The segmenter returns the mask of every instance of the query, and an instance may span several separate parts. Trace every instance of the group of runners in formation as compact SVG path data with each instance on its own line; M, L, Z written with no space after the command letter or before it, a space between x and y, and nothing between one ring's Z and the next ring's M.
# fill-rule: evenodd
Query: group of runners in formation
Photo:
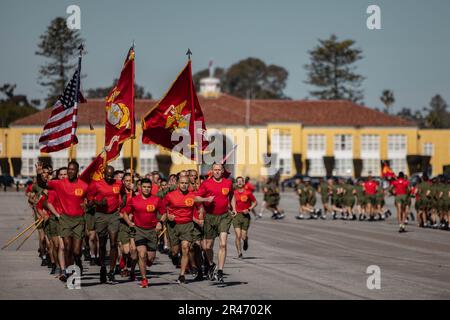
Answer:
M76 264L83 274L82 255L92 265L100 265L100 283L116 283L116 273L135 282L137 264L140 274L140 287L148 287L147 269L153 264L157 250L169 255L175 267L180 269L177 283L186 283L186 273L191 274L195 281L201 281L206 278L212 281L224 282L224 267L227 254L227 244L229 229L232 224L236 235L235 245L240 259L249 246L247 234L250 222L250 214L258 203L253 195L254 187L242 177L232 180L225 177L223 164L213 164L210 175L200 180L196 170L184 170L163 180L157 171L142 177L121 171L115 171L111 165L105 168L104 179L87 184L78 177L79 164L72 160L66 167L53 171L52 166L36 163L36 181L27 187L26 194L37 221L41 221L39 232L39 249L42 265L51 268L50 272L63 281L67 281L69 274L66 267ZM214 243L217 239L219 243L218 260L214 262ZM109 239L109 270L107 264L107 245Z
M417 220L418 227L449 230L450 212L450 179L443 176L436 177L431 180L425 175L418 179L415 184L411 185L405 174L401 171L398 176L378 182L370 176L365 179L359 179L355 182L351 179L346 180L341 178L320 179L318 186L314 188L309 177L297 179L295 189L299 197L299 214L295 217L300 220L307 219L327 219L328 215L333 219L368 221L382 221L393 214L386 207L385 197L390 195L394 196L400 233L405 232L408 222ZM279 208L280 194L277 182L271 178L263 188L264 194L264 200L259 217L265 208L269 209L273 214L271 219L280 219L285 216ZM321 196L322 208L317 207L317 193ZM413 198L416 214L417 218L412 211L412 202Z
M186 283L186 274L190 274L195 281L209 280L223 283L229 229L233 224L238 258L242 258L249 245L248 232L252 215L257 219L262 217L264 210L269 210L275 220L284 218L284 211L279 208L280 194L277 179L270 178L262 184L264 199L259 212L254 211L257 204L254 194L255 188L247 178L239 177L229 180L222 164L213 164L209 176L199 177L197 170L184 170L165 179L156 171L141 177L136 172L133 178L129 172L114 170L113 166L106 166L103 180L86 183L79 178L79 164L73 160L66 167L53 171L52 166L36 163L36 180L26 188L26 195L37 221L43 221L39 226L39 251L43 266L51 268L50 273L66 282L69 275L67 267L75 264L83 271L82 257L92 265L100 266L100 283L117 283L115 275L137 281L135 269L139 268L141 288L148 287L147 268L151 267L158 251L162 254L168 254L174 266L180 269L177 283ZM416 220L410 209L414 198L418 226L447 229L450 216L450 181L441 176L430 180L425 176L413 186L401 171L397 177L379 182L370 177L356 181L340 179L323 179L314 187L309 178L296 180L295 191L300 201L298 219L331 219L379 221L384 220L392 214L385 206L385 196L394 195L400 232L405 232L407 222ZM215 264L213 250L215 241L219 241L217 259ZM317 207L316 194L322 198L322 208ZM109 267L106 258L109 239Z

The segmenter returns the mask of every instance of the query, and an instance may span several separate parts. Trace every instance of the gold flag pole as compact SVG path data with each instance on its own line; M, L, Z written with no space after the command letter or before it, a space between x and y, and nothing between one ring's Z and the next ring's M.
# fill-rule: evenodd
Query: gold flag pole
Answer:
M42 223L44 219L41 218L37 224L36 224L32 230L22 242L16 249L17 252L23 245L39 226L41 223L42 225Z
M3 250L9 246L12 243L20 237L27 231L33 227L35 224L36 226L36 221L33 222L33 223L17 235L6 243L1 249Z
M130 172L132 180L132 183L134 183L134 172L133 174L134 166L134 152L133 147L134 143L135 136L131 137L130 146L131 144L130 157Z

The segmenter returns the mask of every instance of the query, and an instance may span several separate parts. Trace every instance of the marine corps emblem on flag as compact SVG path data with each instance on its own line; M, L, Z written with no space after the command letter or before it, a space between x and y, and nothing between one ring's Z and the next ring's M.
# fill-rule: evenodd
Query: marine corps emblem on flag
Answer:
M150 204L146 206L146 210L147 212L151 212L155 211L155 206L151 204Z
M229 188L222 188L222 194L224 195L228 195L229 192Z
M129 108L125 104L120 102L116 103L114 102L116 97L120 94L120 90L114 89L113 93L107 98L107 103L106 107L107 119L110 124L114 126L118 129L122 129L122 128L126 129L130 128L130 115Z
M168 129L173 132L174 131L180 128L188 128L190 120L190 113L188 113L184 115L182 114L183 110L183 109L186 105L187 101L186 100L182 101L179 105L175 106L173 104L168 107L164 114L167 118L165 126L165 129Z
M185 201L185 205L190 207L194 205L194 199L190 198L186 198Z

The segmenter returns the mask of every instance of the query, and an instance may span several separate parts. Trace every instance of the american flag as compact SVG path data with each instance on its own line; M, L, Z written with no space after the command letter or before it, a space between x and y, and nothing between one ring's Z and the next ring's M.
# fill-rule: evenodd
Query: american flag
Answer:
M79 92L80 75L79 77L80 69L79 67L75 72L72 78L66 87L62 95L58 99L53 108L50 116L43 130L43 132L39 140L40 148L41 152L49 153L58 151L70 147L71 144L77 144L77 139L75 133L77 126L77 112L78 102L84 99Z

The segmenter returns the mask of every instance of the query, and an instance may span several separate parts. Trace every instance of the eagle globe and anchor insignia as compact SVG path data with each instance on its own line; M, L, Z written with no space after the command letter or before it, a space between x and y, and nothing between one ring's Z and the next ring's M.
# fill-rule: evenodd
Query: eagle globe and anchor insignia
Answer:
M165 117L167 115L165 128L170 130L172 132L178 129L185 129L189 128L190 116L191 116L189 113L184 115L182 114L183 110L186 105L187 101L185 100L176 106L172 104L168 107L164 113Z
M126 129L130 128L130 115L128 107L123 103L119 102L115 102L116 98L120 94L120 90L114 89L113 93L107 99L106 111L107 115L107 119L110 124L114 126L118 129Z

